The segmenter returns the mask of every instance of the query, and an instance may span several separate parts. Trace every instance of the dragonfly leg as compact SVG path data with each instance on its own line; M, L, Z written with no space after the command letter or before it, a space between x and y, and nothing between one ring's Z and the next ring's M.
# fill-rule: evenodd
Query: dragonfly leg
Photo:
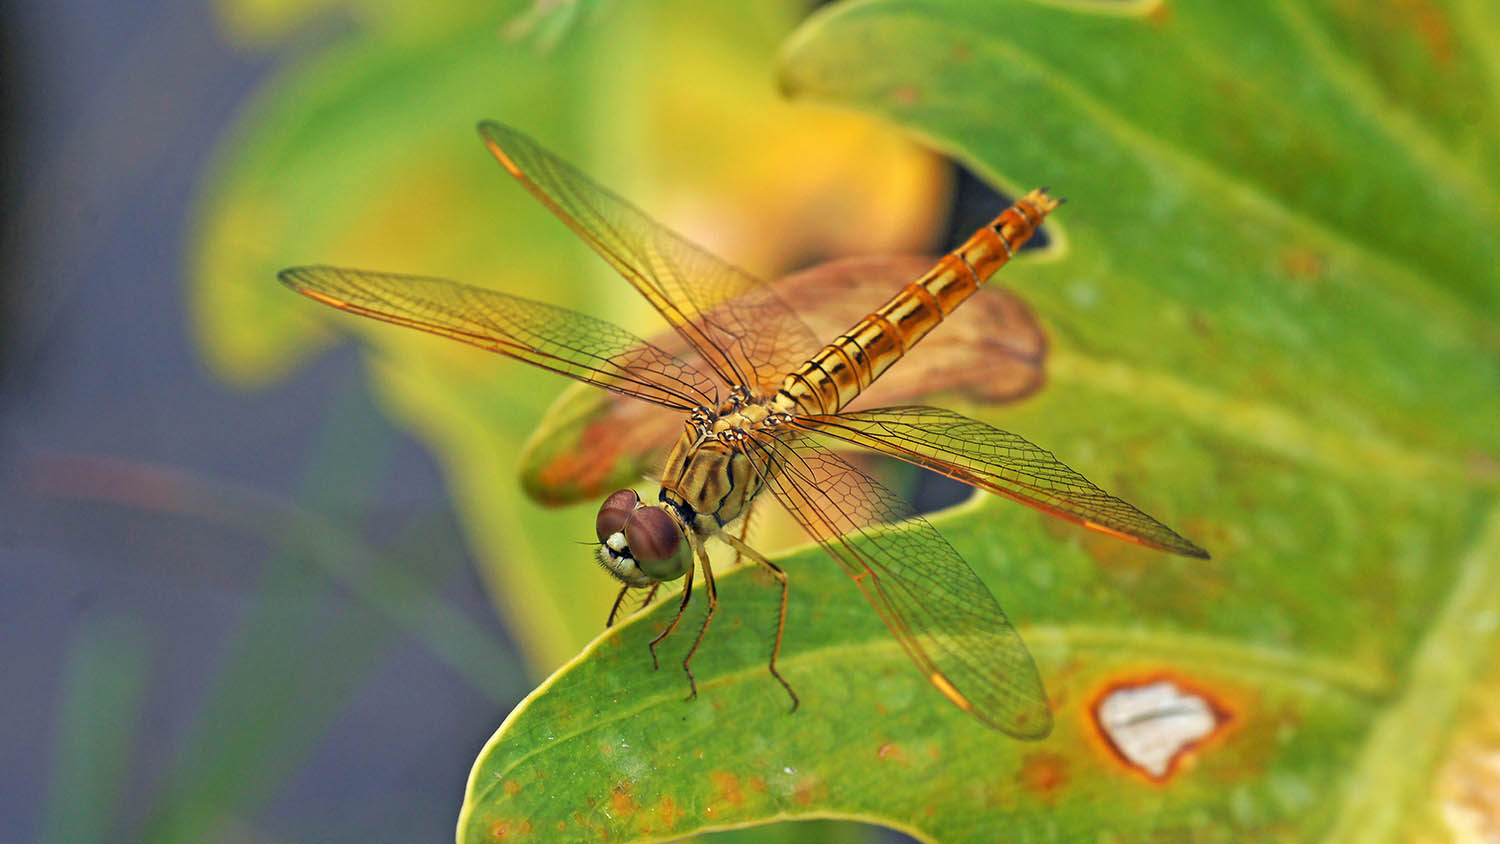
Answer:
M621 590L614 601L606 623L606 628L613 626L626 597L633 587L626 585ZM652 584L645 596L637 607L637 612L649 605L654 598L660 586L660 582Z
M701 542L691 539L704 574L704 580L708 596L708 608L699 631L682 664L690 685L690 693L686 700L692 700L697 696L696 681L690 665L691 661L702 642L717 608L717 587L708 555Z
M659 582L653 583L645 596L640 603L637 609L640 610L650 605L654 598L661 584Z
M656 650L658 645L662 641L675 630L682 618L691 598L694 570L690 565L686 571L683 591L678 610L669 625L648 644L653 660L653 670L659 669L659 663Z
M613 603L606 622L606 628L612 627L617 617L620 608L624 599L630 588L627 584L621 589Z
M789 593L789 579L784 570L742 541L744 540L725 533L724 538L738 553L748 557L768 570L781 586L781 595L777 630L768 666L770 672L783 687L792 700L791 711L796 711L800 702L796 693L778 670L776 666L783 640Z
M747 505L741 518L737 533L741 545L731 545L734 555L732 565L737 568L743 561L744 555L740 548L744 546L747 540L751 519L755 510L753 501Z

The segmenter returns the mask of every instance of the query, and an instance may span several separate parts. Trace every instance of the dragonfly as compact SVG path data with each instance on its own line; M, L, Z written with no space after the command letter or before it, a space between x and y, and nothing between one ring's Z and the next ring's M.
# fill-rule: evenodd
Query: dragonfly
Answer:
M601 501L614 490L643 480L653 484L669 450L681 434L681 417L620 394L578 383L561 393L543 414L535 433L525 441L518 458L522 489L537 503L551 507ZM1046 336L1034 312L1019 295L995 283L983 285L962 307L945 317L943 328L924 339L922 353L908 356L867 388L849 408L928 402L935 397L983 405L1011 403L1036 393L1045 383ZM798 315L819 337L832 337L867 313L870 306L929 270L936 258L927 254L848 256L812 266L770 283L784 301L795 302ZM693 365L702 361L670 327L647 338L649 342ZM764 525L771 506L755 509L757 525Z
M605 320L536 300L438 278L326 266L293 267L279 273L280 281L301 294L343 311L468 343L679 414L681 429L661 468L655 502L628 488L607 495L596 515L597 560L622 585L608 616L613 625L627 594L683 580L676 615L648 645L657 666L656 647L680 626L700 574L708 608L682 664L692 699L698 690L691 664L718 609L718 590L706 543L714 537L770 573L780 587L780 608L768 668L798 708L799 698L779 670L791 580L783 568L753 548L741 535L752 505L767 492L848 574L924 677L948 700L984 724L1019 739L1039 739L1051 733L1052 713L1039 671L1016 629L987 586L939 532L906 501L839 453L852 447L902 460L1096 531L1163 551L1206 559L1205 551L1156 519L1096 486L1048 452L1021 437L946 409L912 404L853 411L847 406L1005 265L1061 202L1042 188L1029 192L839 335L823 343L775 289L668 228L513 128L487 120L478 129L485 146L513 177L634 287L693 352L680 357Z

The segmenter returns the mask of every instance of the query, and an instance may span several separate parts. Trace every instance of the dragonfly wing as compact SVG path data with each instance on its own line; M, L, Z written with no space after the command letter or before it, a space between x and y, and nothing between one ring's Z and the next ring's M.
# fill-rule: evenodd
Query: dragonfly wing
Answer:
M923 341L922 354L906 356L859 396L854 407L905 404L943 394L973 402L993 404L1012 401L1041 388L1046 341L1031 309L1015 294L992 282L985 285ZM620 395L582 389L565 391L549 409L522 453L522 478L528 495L548 506L598 499L660 469L665 452L681 434L681 419ZM798 302L798 312L817 336L833 337L868 313L870 306L928 270L937 260L930 256L863 256L836 260L790 275L770 284L785 302ZM690 365L706 369L701 357L677 332L663 331L648 341Z
M708 376L613 324L560 307L442 279L321 266L290 268L279 273L280 281L296 291L341 310L455 339L645 401L681 410L713 405L714 386Z
M947 410L917 405L793 418L798 426L936 471L955 479L998 494L1091 529L1162 550L1193 557L1208 558L1206 551L1124 500L1107 493L1043 449L1017 435Z
M746 452L783 506L841 565L868 598L906 651L941 693L985 723L1018 738L1042 738L1051 731L1051 713L1038 671L1022 640L987 587L945 539L907 503L876 481L804 435L788 429L774 434L755 433L746 440Z
M725 384L746 386L758 392L772 391L780 378L822 345L791 309L763 282L717 257L659 223L623 198L599 185L519 131L487 120L478 129L488 148L513 176L628 280L699 353Z

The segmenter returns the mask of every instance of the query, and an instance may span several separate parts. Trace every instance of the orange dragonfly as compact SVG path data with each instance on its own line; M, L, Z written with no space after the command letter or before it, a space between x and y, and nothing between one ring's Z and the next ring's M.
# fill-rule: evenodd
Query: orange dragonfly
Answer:
M562 392L544 414L519 454L521 485L534 501L550 508L600 500L614 490L648 479L652 484L682 429L680 417L628 396L579 384ZM1032 309L1019 296L996 283L982 285L961 308L946 316L942 329L923 339L923 351L887 371L845 409L930 402L935 396L988 406L1012 402L1037 392L1045 383L1046 336ZM937 260L929 255L880 255L842 258L820 264L771 282L771 289L783 300L796 303L798 315L817 337L832 337L867 313L869 307L927 271ZM668 329L648 338L650 343L691 365L702 366L702 360L675 331ZM765 508L755 508L757 522Z
M949 700L987 725L1019 738L1038 739L1051 732L1052 716L1038 671L1019 635L989 590L946 540L905 501L829 448L848 444L927 468L1097 531L1173 553L1206 558L1205 551L1131 505L1105 492L1037 446L1018 436L947 410L914 405L851 411L843 409L997 271L1060 203L1041 189L1030 192L925 272L825 346L770 287L665 227L512 128L486 121L478 127L485 144L505 168L639 291L692 349L693 364L602 320L556 306L441 279L320 266L286 269L278 276L288 287L335 308L466 342L687 416L660 475L659 501L648 504L632 489L609 494L596 516L599 561L623 585L609 616L611 624L628 592L684 578L677 615L651 643L651 651L677 627L691 599L696 561L708 598L707 614L683 662L692 697L697 694L691 664L717 609L717 587L704 541L716 537L766 569L781 585L781 610L768 668L798 706L798 697L776 668L784 631L789 581L785 572L729 529L743 519L764 489L843 567L927 679Z

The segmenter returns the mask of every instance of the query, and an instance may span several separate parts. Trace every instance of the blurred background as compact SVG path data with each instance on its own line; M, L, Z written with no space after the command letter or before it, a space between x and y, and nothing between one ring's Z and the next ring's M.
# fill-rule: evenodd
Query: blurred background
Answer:
M1023 433L1213 551L1212 562L1163 557L982 500L951 519L964 554L1016 614L1053 696L1059 727L1044 753L1016 743L985 746L981 820L1045 840L1102 828L1173 839L1204 828L1257 839L1493 840L1500 831L1500 425L1500 94L1500 10L1460 0L1255 4L880 0L855 3L586 0L218 0L214 2L65 0L4 6L0 319L0 638L8 689L0 698L0 839L23 841L449 841L474 756L519 699L598 634L615 591L583 548L596 502L542 508L518 480L570 442L558 378L455 344L344 317L278 286L278 269L315 262L448 277L582 309L649 335L661 327L641 300L487 156L473 129L480 118L500 118L713 251L767 279L853 253L935 252L995 214L1011 189L1049 183L1071 200L1046 257L1006 269L1046 329L1046 388L954 403L968 413ZM1115 769L1089 723L1088 702L1114 681L1185 676L1237 713L1231 729L1171 789ZM818 822L724 834L724 840L904 840L896 833ZM935 508L956 494L908 473L904 490Z
M487 598L429 452L386 421L373 402L353 348L338 349L263 390L247 391L208 366L192 326L185 265L210 163L240 113L279 69L358 33L351 15L335 9L293 46L248 41L226 6L192 2L6 4L6 98L3 461L0 514L6 586L0 599L8 691L0 704L5 775L0 797L0 836L10 841L167 840L448 840L468 760L532 680ZM463 671L437 649L467 649Z
M298 841L449 840L473 755L521 696L600 629L613 591L571 539L585 539L591 511L539 511L519 496L515 452L562 384L479 354L415 343L417 363L376 360L384 386L371 386L359 347L321 329L329 316L275 284L274 270L296 263L335 262L456 277L571 303L606 302L626 325L646 312L487 157L472 128L481 117L506 118L716 249L772 277L829 255L936 247L952 196L948 166L873 120L777 102L769 60L808 4L772 3L714 18L663 4L626 13L621 4L399 4L375 2L80 2L7 4L5 15L4 317L0 532L6 584L0 603L8 692L0 698L0 824L6 840ZM493 460L446 468L471 448Z

